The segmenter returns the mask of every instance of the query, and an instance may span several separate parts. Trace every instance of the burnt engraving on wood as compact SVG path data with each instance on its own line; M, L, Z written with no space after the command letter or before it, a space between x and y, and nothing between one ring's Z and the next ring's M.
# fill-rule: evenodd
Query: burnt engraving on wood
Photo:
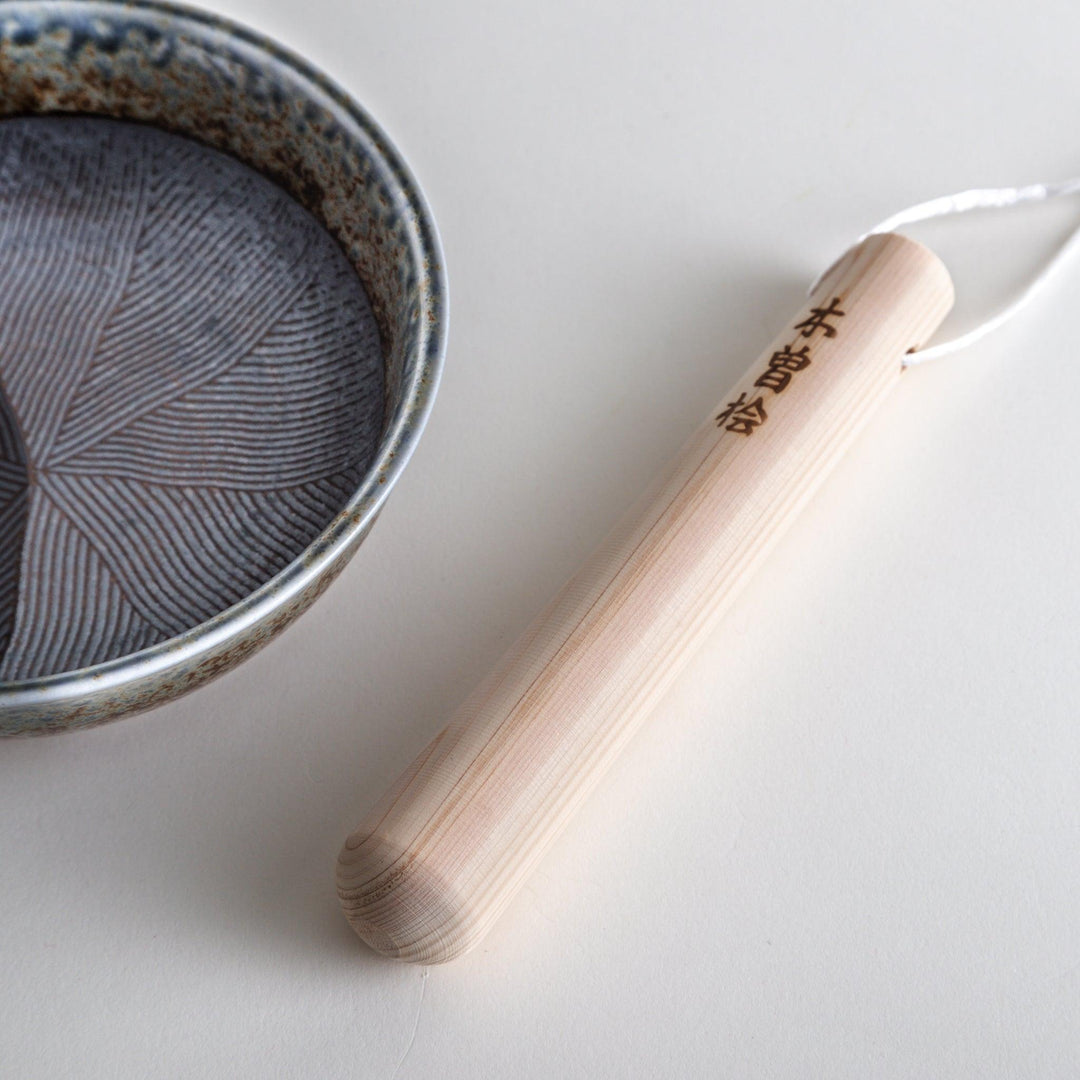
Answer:
M839 308L842 297L833 297L828 305L811 308L808 317L796 324L793 329L799 333L795 341L773 352L766 363L765 369L754 381L753 386L776 395L783 393L787 389L795 375L809 367L812 361L812 342L796 348L799 338L810 339L818 329L826 339L838 336L836 321L844 317L845 312ZM747 393L743 391L735 401L728 403L715 418L717 426L732 433L749 436L768 419L763 395L749 401Z

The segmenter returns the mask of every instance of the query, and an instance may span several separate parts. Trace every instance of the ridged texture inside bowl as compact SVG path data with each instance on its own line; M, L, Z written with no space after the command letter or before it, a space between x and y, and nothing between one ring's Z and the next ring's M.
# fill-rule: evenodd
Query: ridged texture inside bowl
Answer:
M0 680L34 678L99 663L172 638L242 599L301 554L353 494L378 444L384 409L383 364L378 329L359 277L335 242L310 214L274 184L234 159L188 139L143 126L102 119L52 117L0 121L0 500Z
M360 546L416 446L434 399L445 354L448 311L444 262L431 214L414 179L384 131L351 96L296 55L259 34L209 13L154 0L2 0L0 24L0 116L98 116L140 123L188 137L228 154L274 182L314 216L336 241L367 290L382 345L385 406L377 449L345 504L301 554L247 595L199 624L144 649L80 669L0 683L0 735L40 734L93 725L167 701L230 669L281 632L317 599Z

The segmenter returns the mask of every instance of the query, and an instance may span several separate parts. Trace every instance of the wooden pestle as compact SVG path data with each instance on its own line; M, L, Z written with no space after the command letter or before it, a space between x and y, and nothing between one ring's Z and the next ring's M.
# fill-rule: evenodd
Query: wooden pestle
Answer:
M363 939L383 954L422 963L446 961L477 944L636 728L655 706L687 659L901 375L903 354L925 343L951 308L953 294L948 272L932 252L908 238L885 233L864 239L829 271L803 309L688 441L662 479L555 598L346 842L338 860L338 890L348 918Z

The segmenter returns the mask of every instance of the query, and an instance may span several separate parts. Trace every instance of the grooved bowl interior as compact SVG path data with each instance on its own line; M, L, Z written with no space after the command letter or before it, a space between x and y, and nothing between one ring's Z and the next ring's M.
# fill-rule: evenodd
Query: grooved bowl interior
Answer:
M383 367L378 330L360 280L332 238L301 206L269 180L217 150L153 128L100 118L36 117L0 121L0 518L0 680L11 681L51 675L123 656L181 634L239 601L302 553L349 500L378 445L383 413Z
M364 536L419 436L436 387L445 341L445 287L438 240L421 194L384 134L343 93L301 62L249 32L195 12L154 4L6 1L0 17L0 733L39 732L95 723L166 700L234 665L288 623L322 591Z

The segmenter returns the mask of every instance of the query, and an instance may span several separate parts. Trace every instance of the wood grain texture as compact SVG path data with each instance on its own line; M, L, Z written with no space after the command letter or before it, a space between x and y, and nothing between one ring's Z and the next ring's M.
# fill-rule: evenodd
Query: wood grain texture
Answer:
M444 962L478 943L534 866L761 560L901 375L903 354L927 341L952 305L952 287L947 272L931 251L906 238L888 235L869 238L834 266L808 303L689 440L670 469L545 610L345 843L338 861L338 892L349 920L362 938L381 953L414 962Z

